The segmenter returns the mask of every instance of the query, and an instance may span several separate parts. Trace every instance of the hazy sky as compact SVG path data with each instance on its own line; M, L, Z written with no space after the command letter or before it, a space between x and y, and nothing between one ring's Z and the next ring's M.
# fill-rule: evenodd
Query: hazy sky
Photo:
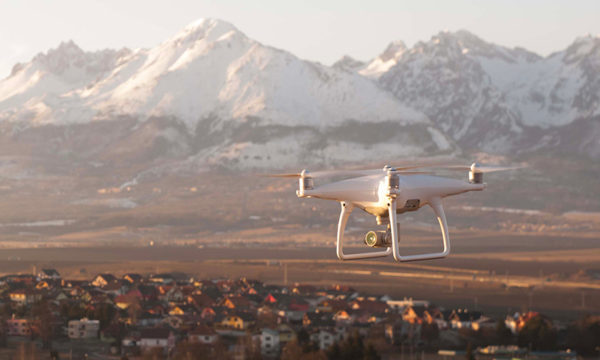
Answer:
M330 64L346 53L362 61L377 56L391 40L403 40L410 46L420 40L426 40L439 31L466 29L489 41L508 46L521 46L543 55L563 49L579 35L600 34L600 0L445 0L308 0L298 1L276 0L161 1L139 0L66 0L0 1L0 78L7 76L15 63L28 61L36 54L58 45L61 41L71 39L85 50L127 47L151 47L172 36L187 24L202 17L213 17L229 21L249 36L263 43L288 50L303 58Z

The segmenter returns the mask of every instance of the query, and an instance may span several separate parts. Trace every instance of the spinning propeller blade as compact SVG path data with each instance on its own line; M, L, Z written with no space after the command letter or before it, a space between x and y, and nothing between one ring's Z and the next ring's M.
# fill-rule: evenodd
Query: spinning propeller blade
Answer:
M480 165L476 163L471 164L473 165L456 165L438 166L434 166L437 168L447 170L472 171L479 173L488 173L500 171L504 171L520 169L526 166L507 166L485 165Z
M310 172L306 172L305 175L313 178L318 177L345 176L357 176L384 175L387 173L381 169L367 169L365 170L330 170ZM300 178L304 175L301 173L286 173L282 174L267 174L262 176L268 177L281 178ZM432 172L426 171L406 171L403 169L397 169L392 171L404 175L429 174ZM404 168L406 169L417 168L415 167L411 167L409 168Z
M423 171L419 169L461 170L462 171L472 171L476 173L487 173L520 169L526 166L509 166L481 165L474 163L470 165L446 165L439 163L423 163L421 164L414 164L395 167L386 166L382 169L367 169L333 170L328 170L309 172L305 170L299 173L267 174L261 176L279 178L293 178L312 177L351 176L357 177L361 176L380 175L385 174L389 171L402 175L431 174L433 171Z

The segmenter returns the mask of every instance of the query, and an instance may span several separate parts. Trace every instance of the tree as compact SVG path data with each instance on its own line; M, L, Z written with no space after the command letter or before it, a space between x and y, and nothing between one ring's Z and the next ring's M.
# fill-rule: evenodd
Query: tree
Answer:
M112 322L117 312L115 308L112 304L108 303L101 303L96 306L91 310L87 311L86 316L91 319L100 320L100 329L103 330L107 328Z
M356 330L348 339L341 344L341 359L361 359L364 354L364 344L361 336L360 336Z
M4 314L0 314L0 347L6 347L7 345L8 331L7 316L6 318Z
M356 332L352 333L346 340L340 343L334 343L325 353L327 359L354 360L378 360L380 357L372 343L365 346L362 337Z
M246 336L241 339L241 344L244 350L244 359L253 360L257 360L262 359L261 350L258 340L255 341L249 332Z
M132 324L134 325L137 324L137 320L142 310L142 307L138 298L136 297L132 297L132 300L127 308L127 311Z
M598 317L586 316L570 326L567 331L567 346L576 350L579 355L591 357L598 354L598 349L600 349L600 318Z
M302 348L297 341L291 341L285 345L282 350L281 356L281 360L296 360L301 358L303 354L303 352Z
M183 341L176 346L173 358L175 360L206 360L215 358L210 347L204 344L200 343L196 343L185 341Z
M473 351L473 347L470 341L467 345L466 352L465 356L466 360L475 360L475 357Z
M557 336L556 331L554 330L546 319L538 315L528 320L519 333L518 338L518 344L522 347L529 347L533 350L553 350L555 347Z
M498 344L502 345L506 345L510 343L512 339L512 333L510 329L506 326L505 322L501 319L497 322L496 329L496 340Z
M42 301L33 305L31 311L32 315L39 320L39 334L42 341L42 347L45 349L49 349L54 335L54 317L49 305L47 301Z
M377 352L375 348L372 344L368 344L364 352L363 359L366 360L380 360L381 358Z
M299 330L297 334L297 338L299 345L303 345L308 343L310 340L310 336L307 331L303 328Z
M341 350L341 349L338 343L336 341L330 348L326 350L326 355L329 360L331 360L340 359L342 355Z
M426 323L422 325L421 332L421 337L426 343L430 344L435 341L439 338L439 331L438 327L435 323L429 324L430 323Z

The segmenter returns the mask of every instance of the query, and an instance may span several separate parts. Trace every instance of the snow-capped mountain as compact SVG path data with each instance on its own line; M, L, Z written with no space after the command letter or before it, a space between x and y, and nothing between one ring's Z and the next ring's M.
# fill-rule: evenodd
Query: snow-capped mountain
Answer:
M407 157L479 151L507 154L536 151L555 152L600 157L600 37L581 37L566 49L544 58L523 49L512 49L489 43L466 31L442 32L409 48L399 40L390 44L383 53L367 63L345 57L331 67L303 60L286 51L263 45L222 20L204 19L191 24L171 38L150 49L85 51L69 41L22 64L17 64L8 78L0 80L0 156L13 157L28 154L44 160L40 165L59 170L54 160L97 167L118 166L139 173L158 170L179 171L214 165L242 168L313 166L348 162L393 161Z
M30 63L16 65L10 76L0 82L0 131L8 144L30 138L45 144L39 146L72 156L104 160L115 159L148 160L168 156L184 159L190 163L226 164L244 167L263 167L365 160L384 155L390 158L452 152L457 148L423 113L410 107L369 79L356 73L302 60L285 51L266 46L249 38L228 22L204 18L187 26L180 33L151 49L85 52L72 42L64 43L57 48L36 56Z
M450 136L464 149L479 149L492 152L508 153L516 151L553 150L598 157L600 152L600 38L591 36L580 38L564 50L544 58L521 48L511 49L486 42L469 32L463 30L455 32L441 32L426 42L419 42L410 49L393 42L380 56L353 70L374 79L404 102L426 113L446 134Z

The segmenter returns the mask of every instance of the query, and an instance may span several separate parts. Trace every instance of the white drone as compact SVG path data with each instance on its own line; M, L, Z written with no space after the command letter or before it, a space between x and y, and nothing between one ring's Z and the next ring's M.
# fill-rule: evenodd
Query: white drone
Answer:
M329 171L310 173L306 170L296 174L278 174L269 176L299 178L299 188L296 193L299 198L315 198L338 201L342 204L337 235L337 255L340 260L348 260L384 257L393 254L394 260L402 262L443 258L449 255L451 249L447 223L442 203L443 198L471 191L481 191L487 186L483 182L483 173L515 169L519 167L482 166L474 162L471 166L454 166L416 165L393 168L387 164L383 169L371 170ZM397 215L417 210L426 205L431 206L441 227L443 246L443 252L401 256L399 249L399 232ZM376 217L377 225L387 225L387 231L369 231L364 238L365 245L375 248L387 248L381 251L345 254L343 250L344 231L350 215L355 206ZM425 172L416 170L429 167L454 170L469 170L468 182L455 179L429 175ZM315 187L312 179L317 176L329 176L338 174L353 175L352 178Z

